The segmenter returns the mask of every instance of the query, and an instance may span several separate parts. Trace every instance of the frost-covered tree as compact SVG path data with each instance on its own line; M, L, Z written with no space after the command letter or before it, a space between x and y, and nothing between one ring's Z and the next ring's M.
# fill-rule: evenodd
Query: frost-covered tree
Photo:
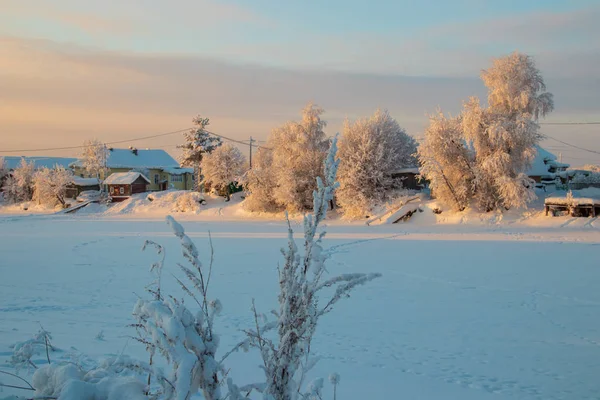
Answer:
M33 178L35 170L34 162L28 163L23 157L18 167L14 169L4 183L3 190L5 199L10 202L17 203L17 202L30 201L33 196Z
M521 53L515 52L507 56L495 59L491 68L482 72L481 77L488 90L488 104L494 112L516 119L525 115L536 121L554 109L553 97L551 93L546 92L546 86L540 71L538 70L532 57Z
M363 274L359 273L345 274L325 279L326 270L325 263L332 253L325 250L321 244L326 232L319 232L319 226L325 219L328 205L337 186L336 176L339 160L335 160L338 140L334 139L324 165L324 181L317 175L317 187L313 194L313 213L304 217L304 239L301 253L295 241L292 229L288 219L288 244L286 249L281 249L285 260L279 272L279 310L273 312L277 317L275 321L262 323L267 317L258 315L254 306L255 328L247 331L251 346L259 349L263 362L266 384L262 389L265 399L282 400L294 400L321 393L322 381L309 386L308 393L303 393L303 383L307 373L315 364L317 360L310 357L311 344L319 319L330 311L339 300L347 297L354 288L380 276L376 273ZM334 288L333 293L327 301L320 301L321 291ZM276 340L271 340L268 335L269 330L276 330Z
M34 191L33 198L40 204L52 207L59 205L66 208L66 199L67 187L73 183L73 176L72 171L65 169L63 166L57 165L52 169L45 167L36 171L33 177Z
M473 194L473 184L474 176L472 156L465 145L459 118L447 118L439 111L436 115L431 115L429 125L425 130L424 141L418 146L418 156L420 164L420 175L430 181L431 192L439 201L458 211L462 211L468 206Z
M260 146L253 160L252 168L245 173L241 182L247 192L247 196L243 204L246 210L256 212L262 211L271 212L277 211L279 207L273 196L274 188L276 184L274 171L272 167L273 157L272 149L260 148Z
M393 189L401 186L401 181L393 178L393 173L402 168L415 166L416 141L401 128L396 120L390 116L387 111L377 110L372 117L360 119L352 123L346 120L344 126L343 134L340 140L339 151L340 165L338 173L338 179L340 186L336 193L337 200L345 216L353 218L366 216L373 207L378 205L387 200Z
M205 154L210 153L215 149L222 145L221 139L209 134L206 129L209 124L209 119L198 116L192 120L196 127L185 133L184 134L185 143L177 147L183 150L183 152L179 159L182 166L194 168L194 174L195 178L194 187L195 191L202 191L203 187L203 177L200 165Z
M101 176L106 177L105 171L107 167L107 160L110 153L103 142L97 139L84 140L83 149L80 155L82 166L88 175L100 179Z
M238 182L245 171L246 165L246 161L244 156L240 150L232 145L228 143L217 148L210 153L205 155L201 163L201 166L205 181L215 187L226 188L227 201L230 199L230 184L234 182Z
M6 181L9 177L10 171L7 166L3 157L0 157L0 202L1 202L6 199L6 196L4 192L4 186Z
M465 105L462 115L462 127L465 138L471 145L476 155L476 173L475 186L476 200L480 209L487 211L498 209L524 206L535 197L534 190L534 182L525 174L536 154L535 146L541 138L537 120L553 110L553 95L548 93L543 79L532 58L516 52L511 55L494 60L491 68L482 72L482 79L488 89L488 108L481 107L478 99L472 98Z
M275 185L273 189L273 199L284 208L290 211L296 212L310 209L312 202L312 194L316 187L316 177L323 176L323 162L328 146L328 141L323 130L326 126L326 122L321 119L324 110L316 105L310 103L302 110L302 122L289 121L279 128L274 129L268 141L268 145L273 151L272 167L275 179Z
M445 186L450 195L441 194L441 200L455 208L462 209L473 199L480 210L487 211L507 209L513 207L523 207L534 198L534 182L525 174L536 154L535 146L541 137L537 120L553 110L553 94L547 93L540 71L536 68L532 57L518 53L514 54L494 60L491 68L483 71L481 76L488 90L488 107L482 107L478 98L472 98L464 104L464 109L459 118L460 144L465 148L459 152L472 154L473 160L466 181L470 183L465 202L451 193L450 186L445 182L442 174L432 174L434 163L443 164L443 160L437 158L445 153L435 149L436 145L425 142L426 149L419 151L421 163L429 166L421 173L439 190Z

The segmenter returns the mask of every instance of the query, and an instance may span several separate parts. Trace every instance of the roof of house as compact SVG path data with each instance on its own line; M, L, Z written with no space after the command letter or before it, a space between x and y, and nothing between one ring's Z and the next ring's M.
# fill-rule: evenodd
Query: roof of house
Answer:
M537 145L536 146L537 153L532 164L531 168L527 172L527 176L551 176L554 175L548 171L551 166L558 167L569 167L568 164L561 163L557 161L557 156Z
M135 172L131 171L132 172L124 172L114 173L104 180L104 184L111 185L124 185L131 184L136 181L140 176L148 183L150 183L149 179L139 172Z
M84 186L82 187L89 186L95 186L100 184L100 183L99 179L95 178L82 178L74 175L73 180L73 184L77 185L78 186Z
M180 167L179 163L170 155L165 150L159 149L137 149L133 148L129 149L122 149L114 148L109 151L109 156L107 160L107 167L112 168L145 168L149 169L154 168L160 169L169 168L175 168ZM75 162L71 165L81 167L82 165L81 160L75 160Z
M56 165L62 166L65 168L69 168L69 165L77 160L76 158L54 157L46 157L42 156L32 157L10 156L5 156L4 159L5 164L9 169L13 170L19 166L23 158L29 163L33 162L36 169L45 167L52 168Z

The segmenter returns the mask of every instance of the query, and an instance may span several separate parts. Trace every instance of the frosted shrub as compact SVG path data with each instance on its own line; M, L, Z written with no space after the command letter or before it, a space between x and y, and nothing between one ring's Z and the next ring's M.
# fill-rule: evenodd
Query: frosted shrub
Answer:
M304 381L307 373L315 364L317 360L310 357L311 344L319 318L328 313L339 300L348 296L352 289L381 275L376 273L365 274L361 273L346 274L327 279L323 278L326 272L325 263L331 254L323 249L322 244L325 232L318 233L320 224L324 221L329 202L337 185L335 181L339 160L335 160L338 139L334 139L324 163L324 181L317 177L317 188L313 194L313 213L304 217L304 228L303 255L299 250L293 237L293 232L288 219L288 244L286 249L281 249L285 260L279 272L279 310L273 313L278 317L274 322L259 323L267 317L260 318L253 305L256 327L247 331L249 343L260 351L266 380L264 391L265 398L276 400L293 400L301 398L317 398L321 395L322 381L313 382L306 393L302 393ZM335 288L332 296L324 302L320 301L319 294L324 288ZM277 330L275 341L264 334L272 330Z
M157 379L162 388L162 398L166 399L187 400L200 390L206 400L221 400L221 377L224 371L222 365L216 361L215 356L219 343L219 338L213 328L215 317L221 312L222 306L219 300L208 300L207 291L211 276L213 258L211 254L209 267L205 269L199 258L199 252L180 224L168 215L167 222L178 239L179 237L184 257L191 266L178 265L191 284L191 288L178 279L183 290L198 304L198 310L194 313L180 301L172 297L163 296L160 289L160 280L164 259L164 248L153 242L146 242L146 245L154 245L162 256L161 261L153 264L152 268L157 274L156 287L148 290L154 295L152 300L139 299L133 311L140 334L140 341L144 343L151 356L151 361L158 352L173 368L168 377Z
M337 178L340 184L340 188L336 192L337 201L342 209L344 216L352 218L363 218L369 214L373 207L380 205L390 198L393 190L401 186L401 181L394 178L393 174L402 168L416 166L416 161L413 155L416 151L416 141L405 132L387 111L377 110L374 115L369 118L360 119L352 123L346 121L341 139L339 152L340 164Z
M64 208L66 205L66 200L67 188L73 181L73 175L71 171L66 169L62 166L57 165L52 169L44 167L36 171L33 177L34 189L34 199L40 204L51 207L59 205Z
M5 200L13 203L29 201L33 199L33 189L34 183L33 183L35 168L33 162L28 163L23 157L18 167L5 179L3 187L4 196Z
M210 153L204 156L201 165L203 172L205 181L216 188L225 188L227 200L230 200L230 184L239 181L241 177L244 173L246 168L246 162L245 158L239 149L229 144L225 144L215 149L212 153Z
M17 343L13 345L13 353L9 362L9 363L15 367L17 371L23 368L39 368L30 358L43 354L50 365L50 358L49 353L55 350L51 343L52 338L49 332L42 328L41 327L37 334L33 337L22 342Z

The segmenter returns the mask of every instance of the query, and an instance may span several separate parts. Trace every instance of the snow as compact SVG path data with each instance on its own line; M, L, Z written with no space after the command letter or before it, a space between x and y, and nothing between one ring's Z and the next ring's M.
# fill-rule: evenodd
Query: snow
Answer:
M115 173L111 174L108 178L104 180L104 185L124 185L131 184L135 181L141 176L147 183L150 183L149 179L139 172L135 172L131 171L132 172L123 172Z
M545 204L564 205L600 205L600 199L598 198L575 197L571 199L564 197L552 196L545 199Z
M99 179L95 178L82 178L74 175L73 179L73 183L78 186L84 186L82 187L88 186L92 186L99 185L100 183Z
M400 393L407 398L430 399L593 399L597 394L597 361L600 356L600 321L595 317L600 311L599 275L597 249L600 239L600 222L585 218L546 218L533 223L435 223L428 212L418 213L408 223L373 227L332 221L324 244L344 251L335 254L329 267L331 274L359 272L371 268L384 276L359 290L320 322L312 349L321 358L308 381L337 372L341 378L337 389L339 399L394 398ZM0 369L9 371L10 344L26 339L39 330L38 320L53 336L53 344L64 351L51 353L52 360L88 360L80 352L96 359L124 352L147 362L144 347L126 337L135 333L125 325L132 323L131 309L151 278L147 272L156 255L138 250L146 238L167 246L165 289L179 297L183 295L169 273L177 274L175 262L182 262L177 241L161 218L132 219L127 216L74 216L9 217L0 219L0 274L2 278L0 294ZM277 264L282 260L278 249L286 243L286 225L281 221L184 220L180 220L202 254L207 254L207 231L211 231L216 258L210 290L223 301L223 316L216 321L224 350L244 338L240 330L254 326L249 306L255 297L258 309L268 310L276 306ZM235 383L241 386L262 379L257 353L234 353L227 363ZM325 384L324 395L330 399L331 387ZM45 354L33 360L43 366ZM6 388L0 397L13 394ZM103 330L104 340L95 338Z
M531 168L527 172L528 177L529 176L554 177L554 174L550 173L549 169L551 165L558 167L568 168L570 166L567 164L562 164L557 161L557 156L551 153L545 149L538 145L536 145L536 155L532 163Z
M21 159L24 158L29 163L33 162L36 169L43 168L43 167L52 168L56 165L62 166L68 169L70 164L77 161L77 158L53 157L33 157L7 156L3 156L4 160L8 169L14 169L18 167L21 162Z
M417 167L409 167L407 168L402 168L396 169L394 173L400 174L405 173L419 174L419 168Z
M106 167L111 168L179 168L179 163L163 149L137 149L137 155L130 149L122 149L114 148L109 151L109 155ZM75 166L83 166L82 161L75 159L72 165Z

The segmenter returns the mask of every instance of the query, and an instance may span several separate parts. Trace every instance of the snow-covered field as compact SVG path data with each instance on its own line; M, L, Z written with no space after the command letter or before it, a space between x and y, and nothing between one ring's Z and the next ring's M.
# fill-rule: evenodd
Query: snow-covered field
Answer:
M384 277L359 288L321 321L312 350L322 357L312 375L325 377L333 371L342 375L337 399L348 400L371 398L442 399L598 399L600 395L600 256L600 226L595 220L580 218L534 218L512 223L465 221L465 217L440 219L425 211L406 224L370 226L332 221L326 244L339 250L328 265L331 272L382 272ZM51 356L58 361L85 356L94 359L123 352L146 360L142 346L133 340L131 309L151 279L148 269L156 254L139 251L145 238L155 240L167 246L167 271L177 274L175 263L181 260L179 247L162 218L155 215L87 214L57 216L0 216L0 370L14 371L6 363L11 353L10 345L37 332L40 322L53 336L55 345L64 350ZM252 297L260 310L267 311L276 306L277 266L281 259L279 248L285 244L285 224L275 220L231 221L216 210L208 216L196 215L182 217L183 224L201 250L207 251L207 231L211 230L216 254L215 273L209 291L223 302L224 312L217 325L224 351L244 336L240 331L253 325L250 307ZM259 356L253 353L236 353L227 364L235 381L242 384L260 381ZM183 297L170 275L166 274L166 290ZM0 397L14 393L5 388Z

